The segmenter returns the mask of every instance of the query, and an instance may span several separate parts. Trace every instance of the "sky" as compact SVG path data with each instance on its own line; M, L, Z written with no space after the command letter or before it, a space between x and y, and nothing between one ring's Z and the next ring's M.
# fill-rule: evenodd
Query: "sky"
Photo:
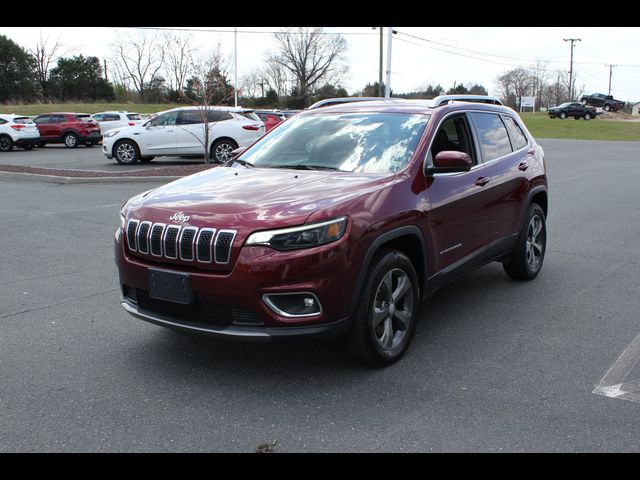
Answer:
M577 79L577 88L589 93L608 93L610 64L617 65L612 68L612 93L616 99L632 102L640 102L640 27L495 27L393 27L397 32L393 37L392 45L391 88L398 93L418 90L429 84L439 84L449 90L455 82L470 86L476 82L486 87L490 94L497 94L495 77L516 66L529 67L539 62L555 77L558 70L568 72L570 60L570 44L564 38L579 38L574 47L574 73ZM117 35L154 34L153 30L124 27L0 27L0 32L25 48L34 48L40 35L53 44L59 38L68 56L81 54L108 58L112 56L111 44ZM324 31L342 33L347 41L347 57L351 70L342 85L351 94L378 80L379 58L379 32L369 27L327 27ZM262 64L264 57L274 46L271 33L281 27L238 27L238 74L240 78L250 70ZM219 43L233 65L234 43L233 27L193 27L199 30L222 30L227 32L189 31L194 43L203 53L212 49ZM192 27L163 27L168 28L188 29ZM383 66L386 71L386 52ZM385 53L387 43L385 26Z

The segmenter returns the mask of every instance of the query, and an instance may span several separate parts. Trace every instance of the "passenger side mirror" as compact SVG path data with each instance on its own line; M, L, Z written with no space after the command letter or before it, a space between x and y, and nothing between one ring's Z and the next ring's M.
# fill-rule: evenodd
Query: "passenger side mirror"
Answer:
M241 155L248 147L239 147L231 152L232 156L232 159L234 159Z
M425 175L429 176L435 173L445 173L469 171L473 165L473 162L471 158L467 153L458 151L441 151L434 157L432 166L425 166Z

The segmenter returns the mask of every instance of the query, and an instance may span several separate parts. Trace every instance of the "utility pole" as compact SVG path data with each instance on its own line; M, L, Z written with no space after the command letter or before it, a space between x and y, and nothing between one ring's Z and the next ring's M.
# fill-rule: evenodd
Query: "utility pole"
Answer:
M235 103L235 107L238 107L238 92L237 57L237 27L234 27L234 66L234 91Z
M609 78L609 88L608 95L611 95L611 89L612 75L612 71L613 67L614 67L618 66L616 65L609 64L610 73Z
M569 101L573 101L573 84L572 80L573 74L573 53L574 43L577 41L581 41L581 39L579 38L566 38L562 40L571 42L571 52L570 61L569 84L569 97L570 95Z
M389 98L390 96L391 67L392 40L393 32L393 27L387 27L388 36L387 45L387 68L386 75L385 94L385 98Z
M107 64L107 61L108 60L104 59L104 70L105 80L108 82Z
M378 96L382 98L383 92L382 88L383 62L383 27L378 27L380 31L379 32L379 75Z

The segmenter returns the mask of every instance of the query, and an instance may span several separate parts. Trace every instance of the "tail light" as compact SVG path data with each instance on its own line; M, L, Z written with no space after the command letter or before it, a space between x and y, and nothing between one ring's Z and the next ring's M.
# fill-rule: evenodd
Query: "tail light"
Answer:
M25 125L17 124L13 124L15 125L11 125L11 129L12 128L17 131L19 131L24 128L25 128Z
M131 126L135 126L135 123L131 122L128 122L128 125Z
M259 125L243 125L242 128L246 130L256 131L260 130L261 126Z

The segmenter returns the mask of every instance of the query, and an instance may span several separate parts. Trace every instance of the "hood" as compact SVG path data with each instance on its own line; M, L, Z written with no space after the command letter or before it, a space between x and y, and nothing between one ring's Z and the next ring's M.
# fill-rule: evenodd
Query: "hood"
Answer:
M127 205L126 217L155 222L170 223L169 217L176 213L182 213L190 218L182 225L238 229L237 233L302 224L313 212L376 190L384 186L394 176L318 171L298 171L268 168L218 167L174 181L133 199Z

